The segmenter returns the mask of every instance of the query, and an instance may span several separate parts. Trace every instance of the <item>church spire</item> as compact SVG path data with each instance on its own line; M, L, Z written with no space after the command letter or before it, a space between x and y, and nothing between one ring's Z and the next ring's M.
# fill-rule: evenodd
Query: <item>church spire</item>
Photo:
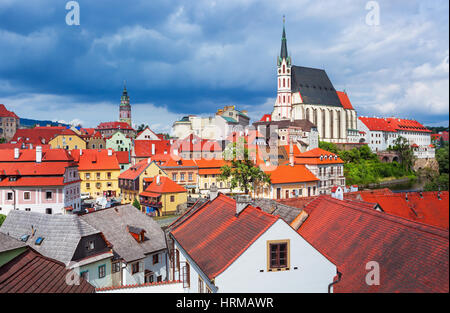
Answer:
M280 58L282 59L286 59L288 58L287 45L286 35L285 28L285 17L283 14L283 29L282 38L281 49Z

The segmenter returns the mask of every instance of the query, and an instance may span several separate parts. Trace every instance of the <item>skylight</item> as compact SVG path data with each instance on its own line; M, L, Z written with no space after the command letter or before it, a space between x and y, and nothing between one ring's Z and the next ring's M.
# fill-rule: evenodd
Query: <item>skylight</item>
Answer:
M44 239L43 237L38 237L35 242L36 245L41 245L41 244Z

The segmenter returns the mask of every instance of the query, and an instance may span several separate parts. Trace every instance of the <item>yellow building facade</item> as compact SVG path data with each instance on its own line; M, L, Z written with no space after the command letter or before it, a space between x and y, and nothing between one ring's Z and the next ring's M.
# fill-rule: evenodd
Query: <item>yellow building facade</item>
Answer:
M71 154L78 163L78 169L81 181L80 192L83 193L88 193L93 198L105 196L108 197L119 197L121 194L118 182L120 171L120 167L116 156L112 150L100 150L92 149L80 150L71 150Z
M119 182L119 187L121 191L122 199L122 204L128 204L133 203L134 199L139 200L139 194L144 191L146 186L145 181L146 178L152 178L158 175L165 177L169 177L168 176L165 171L160 168L156 163L148 159L146 159L139 162L131 167L127 170L120 174L118 178Z
M49 145L50 145L52 149L60 149L60 148L68 150L81 149L86 149L86 142L73 131L68 129L64 130L59 134L54 137L49 141Z

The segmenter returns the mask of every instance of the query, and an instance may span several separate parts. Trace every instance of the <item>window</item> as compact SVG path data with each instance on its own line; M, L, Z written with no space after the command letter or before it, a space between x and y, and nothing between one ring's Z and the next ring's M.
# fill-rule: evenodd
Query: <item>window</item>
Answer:
M192 173L188 173L188 177L189 181L192 181L193 180L193 176Z
M135 262L137 263L133 263L132 266L132 274L138 273L139 271L139 262Z
M30 200L30 192L24 192L23 199L26 200Z
M162 280L162 276L160 275L158 276L157 277L157 282L161 282Z
M52 214L52 209L50 208L46 208L46 214Z
M199 293L203 293L204 288L204 284L203 280L199 277L198 282L198 291Z
M31 208L25 208L25 211L31 211Z
M108 172L107 174L107 178L110 179L111 179L111 172Z
M154 281L154 275L151 273L149 273L145 275L144 280L145 283L153 283Z
M186 264L182 269L183 284L183 288L189 288L190 286L190 265L191 264L187 263Z
M87 281L89 281L89 271L84 271L80 273L80 276Z
M12 199L13 201L13 193L12 192L8 192L7 195L7 200L11 201Z
M86 183L86 189L90 189L90 183Z
M120 272L121 264L119 261L115 261L117 262L113 262L112 265L112 273L115 273Z
M153 265L159 263L159 254L155 254L154 256L153 254Z
M170 202L174 202L175 201L175 197L176 196L172 195L170 197Z
M46 198L47 200L51 200L52 198L52 192L50 191L46 191Z
M177 175L178 174L174 173L172 175L172 180L175 181L177 180Z
M267 254L268 252L268 271L278 270L285 269L289 269L290 264L289 263L289 240L279 240L277 241L268 241L267 243L268 249Z
M97 179L100 179L100 173L98 171L96 174Z
M93 250L95 247L94 241L89 241L87 246L86 247L87 250Z
M98 267L98 278L104 278L106 275L106 265L102 265Z
M88 180L90 179L90 173L86 173L85 175L85 179Z
M180 180L183 181L185 180L185 175L186 174L182 173L180 175Z

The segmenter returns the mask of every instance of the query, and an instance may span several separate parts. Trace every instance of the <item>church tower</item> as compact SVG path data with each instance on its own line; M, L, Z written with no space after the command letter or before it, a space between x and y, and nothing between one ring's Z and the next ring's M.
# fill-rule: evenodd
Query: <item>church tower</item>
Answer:
M274 110L272 114L272 120L282 120L291 118L291 106L292 102L291 83L291 67L292 65L290 56L288 55L287 46L286 34L285 29L285 18L283 15L283 31L282 35L280 56L278 57L277 64L277 98L274 106Z
M124 122L128 123L132 128L131 113L131 107L128 94L127 95L126 85L124 82L124 87L123 92L121 98L120 108L119 115L119 120L120 122Z

